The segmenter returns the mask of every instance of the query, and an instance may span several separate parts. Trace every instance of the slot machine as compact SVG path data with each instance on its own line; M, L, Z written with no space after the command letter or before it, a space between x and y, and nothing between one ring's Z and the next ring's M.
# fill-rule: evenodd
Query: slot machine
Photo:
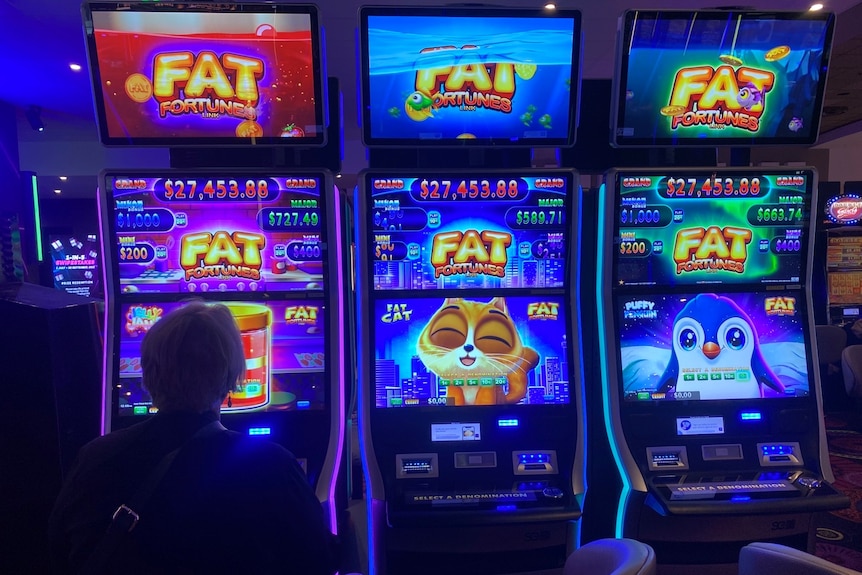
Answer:
M332 532L337 531L338 513L345 504L337 486L343 485L345 418L345 334L341 198L327 165L341 141L328 119L327 85L318 10L315 6L262 3L211 3L96 2L83 4L83 15L100 138L106 146L169 146L171 169L106 169L100 176L99 210L106 265L106 305L103 414L103 432L124 428L152 415L156 409L141 382L140 344L150 327L191 297L229 307L242 334L248 373L222 404L222 423L230 429L279 443L295 454L326 510Z
M357 294L360 440L366 477L370 574L470 573L475 575L558 569L578 543L585 460L580 331L578 304L580 185L575 171L530 168L530 147L568 146L574 142L580 62L580 14L574 11L519 10L488 8L363 7L359 12L363 137L370 153L370 168L361 175L356 195Z
M705 561L733 573L739 548L751 541L771 541L811 550L813 512L844 508L849 500L833 488L824 430L810 286L813 236L810 215L817 174L813 169L718 168L661 170L629 169L609 172L601 199L599 308L606 417L613 453L624 483L617 516L617 534L652 544L664 573L689 572Z

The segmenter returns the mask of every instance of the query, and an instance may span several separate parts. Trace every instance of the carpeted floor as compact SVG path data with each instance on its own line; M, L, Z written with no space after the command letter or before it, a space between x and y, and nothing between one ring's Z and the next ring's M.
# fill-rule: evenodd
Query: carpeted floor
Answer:
M844 510L819 514L816 519L817 531L816 554L837 564L850 568L862 571L862 414L834 413L826 417L827 436L831 463L835 477L835 487L850 497L852 506Z

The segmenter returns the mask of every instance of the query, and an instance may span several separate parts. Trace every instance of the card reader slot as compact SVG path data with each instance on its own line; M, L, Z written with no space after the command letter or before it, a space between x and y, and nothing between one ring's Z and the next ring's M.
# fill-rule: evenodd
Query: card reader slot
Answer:
M396 454L396 477L400 479L430 478L434 477L438 477L439 471L437 453L423 453L421 454Z

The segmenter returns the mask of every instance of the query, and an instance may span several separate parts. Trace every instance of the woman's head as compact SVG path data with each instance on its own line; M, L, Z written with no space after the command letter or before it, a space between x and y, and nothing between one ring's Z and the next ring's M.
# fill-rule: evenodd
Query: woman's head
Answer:
M168 314L151 328L143 340L141 349L144 386L153 398L153 404L161 411L191 411L195 412L216 411L226 396L245 375L245 359L241 336L230 310L225 305L191 302Z

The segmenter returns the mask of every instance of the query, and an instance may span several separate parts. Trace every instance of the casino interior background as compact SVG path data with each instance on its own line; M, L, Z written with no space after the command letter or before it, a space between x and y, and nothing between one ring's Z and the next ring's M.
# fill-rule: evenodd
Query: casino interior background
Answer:
M16 209L25 197L20 184L21 177L36 176L44 237L54 233L71 233L83 237L99 230L96 196L97 175L106 168L143 169L169 168L170 160L167 148L105 148L98 139L79 3L65 0L0 0L0 59L5 79L0 85L0 212ZM822 182L862 182L862 45L862 3L857 0L825 0L823 9L838 14L818 144L808 148L791 146L754 148L751 153L752 166L815 166ZM584 40L582 74L584 81L581 120L576 149L586 154L601 154L607 147L607 100L595 97L608 87L614 72L614 48L618 17L625 9L640 8L695 9L716 7L709 0L609 0L602 2L561 1L556 6L582 11ZM326 75L339 78L344 99L344 154L342 170L335 181L343 191L352 191L368 161L358 122L356 40L357 12L361 4L399 4L393 1L317 0L322 24L326 28ZM811 3L805 0L752 0L750 9L807 11ZM533 160L535 168L557 166L554 150L537 150ZM581 182L585 189L597 189L603 174L580 168ZM494 0L493 4L510 7L540 7L546 2L536 0ZM404 0L400 4L432 6L443 4L433 0ZM862 538L853 545L860 559L852 565L862 570ZM719 166L730 161L728 149L719 149ZM600 408L588 412L595 422L602 419ZM48 272L30 269L31 278ZM599 109L583 105L594 101ZM596 533L605 534L604 526L599 526ZM0 323L0 332L9 327Z

